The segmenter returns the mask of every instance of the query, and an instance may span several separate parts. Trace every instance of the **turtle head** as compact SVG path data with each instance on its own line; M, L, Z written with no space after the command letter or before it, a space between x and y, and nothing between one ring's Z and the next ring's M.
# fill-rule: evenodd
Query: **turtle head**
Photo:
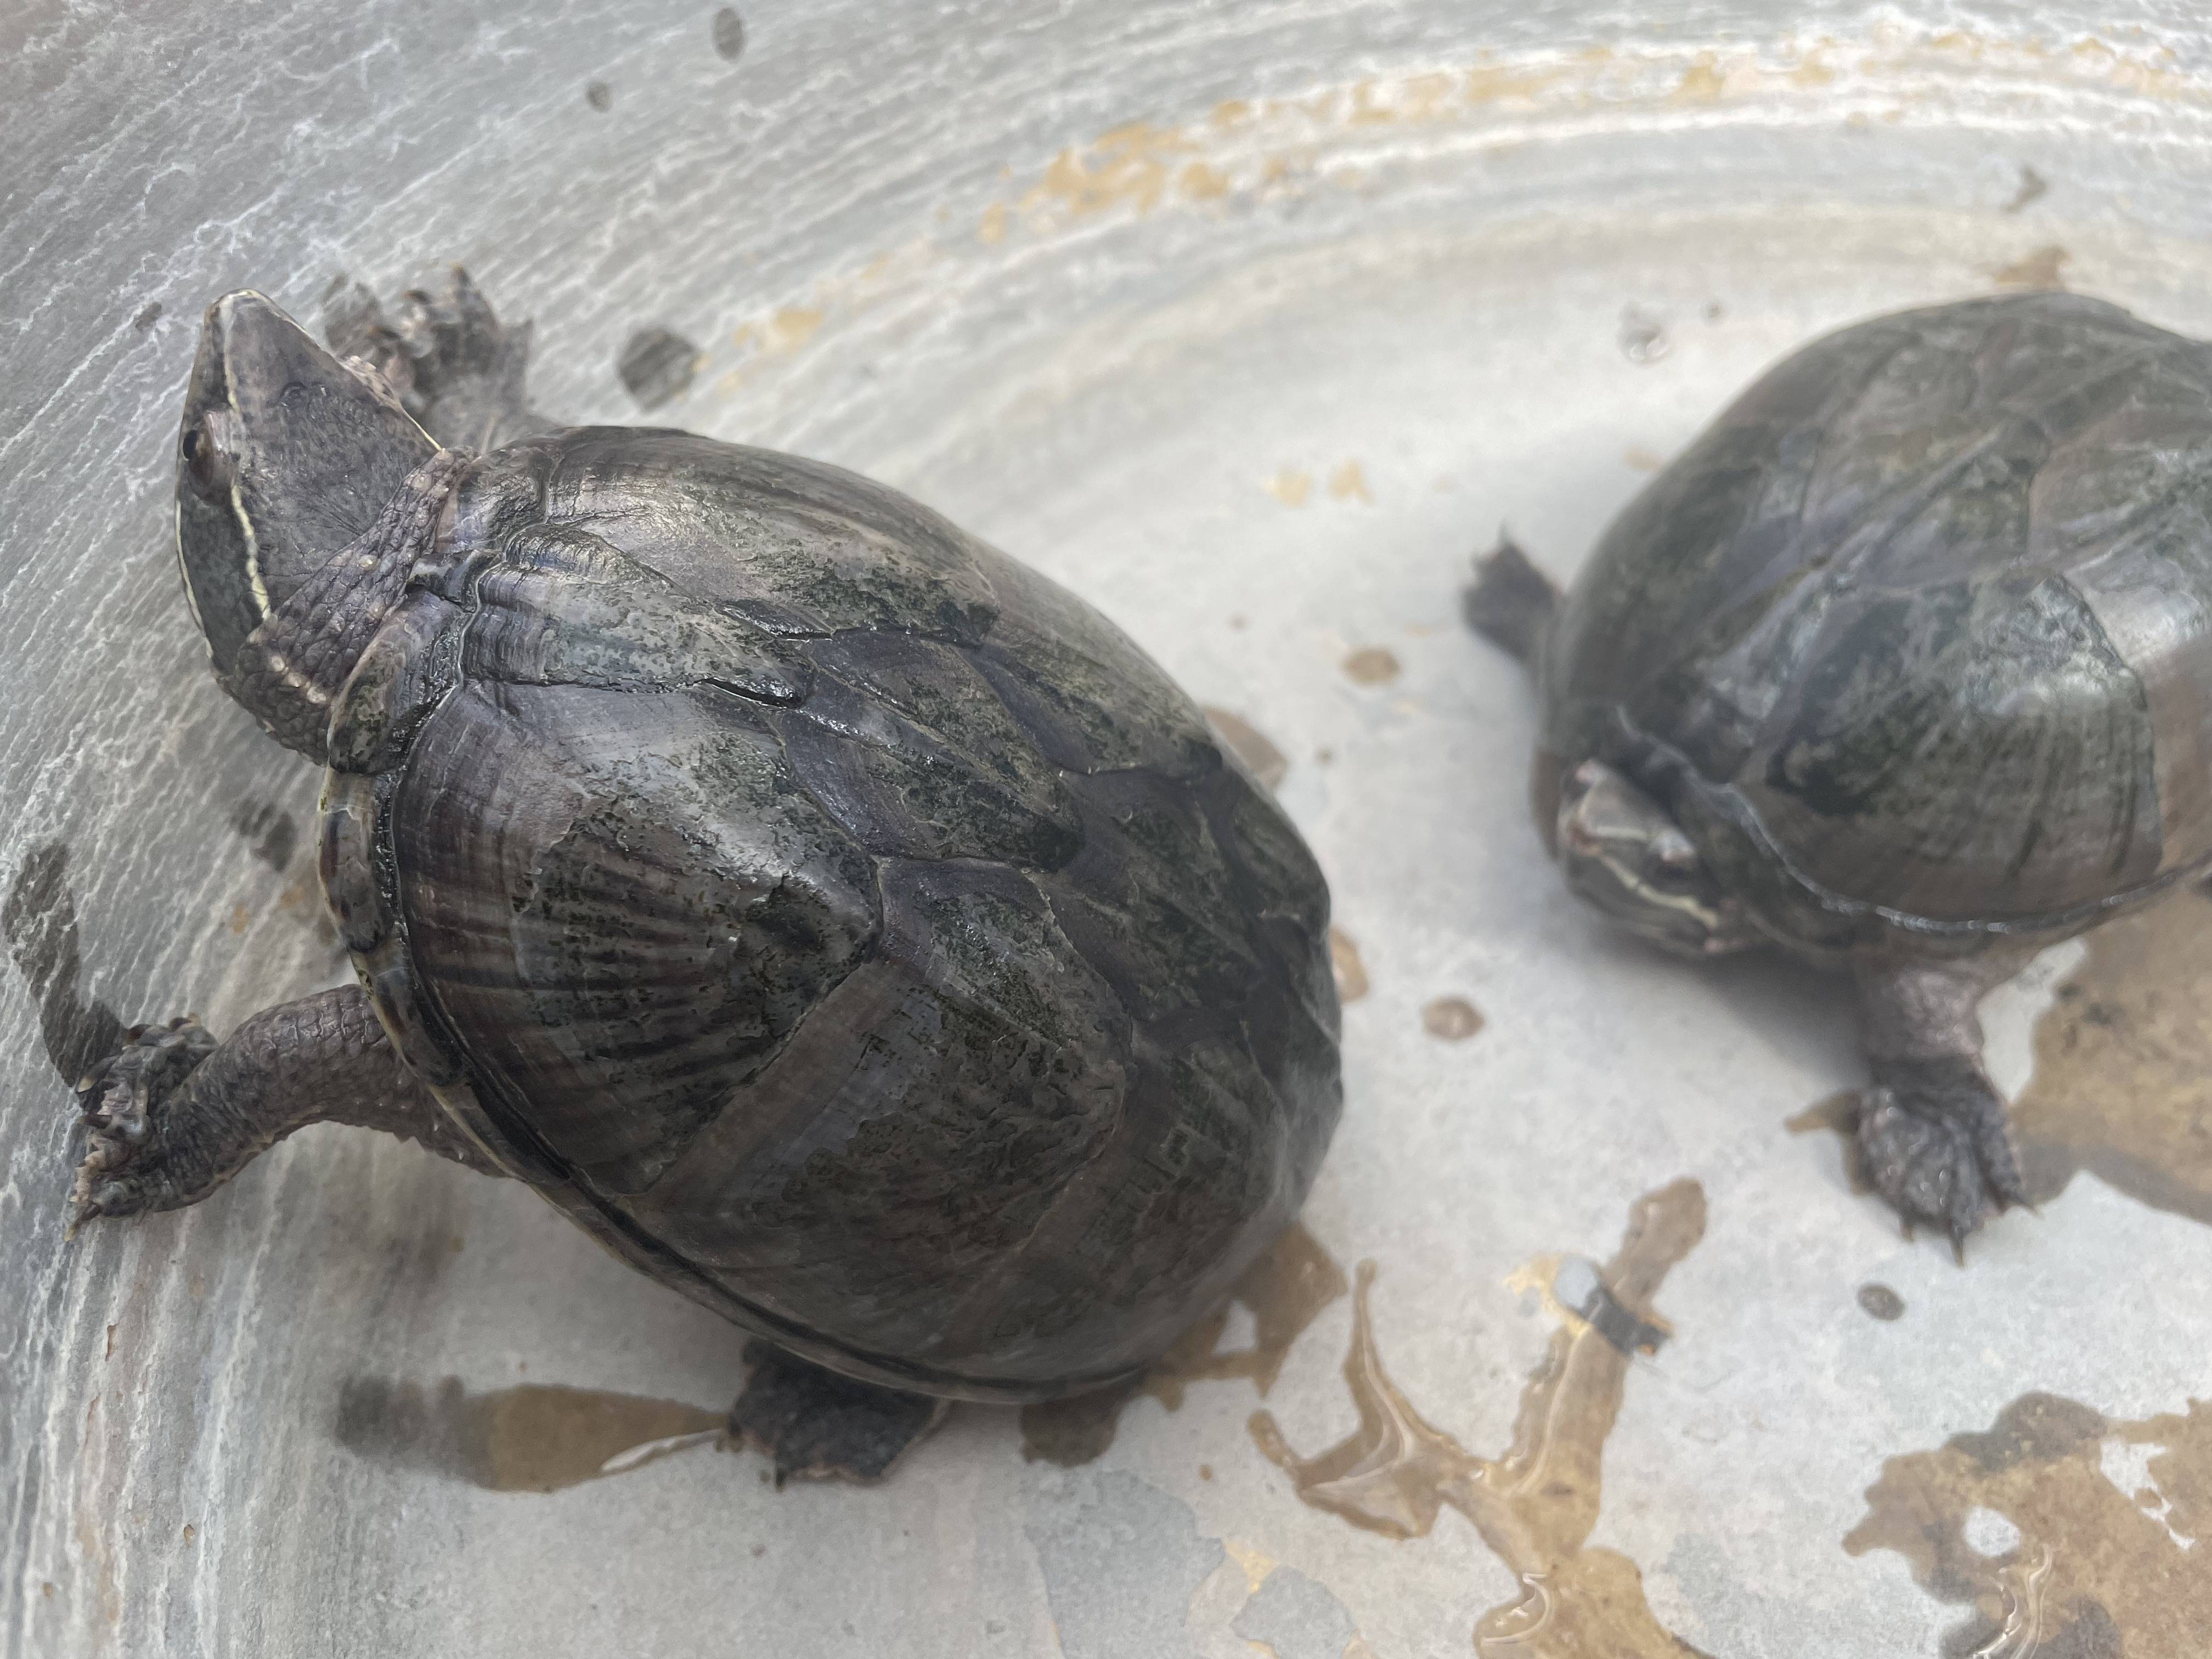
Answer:
M374 525L387 502L436 448L372 371L357 371L322 348L274 303L257 292L240 291L218 299L206 311L177 443L176 520L179 556L186 591L219 673L227 670L244 641L318 568Z
M1561 781L1553 827L1555 849L1571 890L1590 906L1644 939L1674 954L1700 957L1733 951L1759 941L1737 902L1725 895L1694 843L1661 803L1613 769L1596 760L1586 760Z

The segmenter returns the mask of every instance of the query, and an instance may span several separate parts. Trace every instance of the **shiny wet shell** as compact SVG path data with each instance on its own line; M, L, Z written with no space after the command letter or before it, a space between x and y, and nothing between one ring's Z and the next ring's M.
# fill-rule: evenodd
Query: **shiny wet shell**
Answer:
M460 482L414 587L365 653L332 724L323 868L358 969L409 1060L505 1164L634 1265L803 1354L867 1379L978 1398L1043 1398L1140 1367L1215 1301L1297 1210L1333 1129L1340 1103L1325 884L1297 832L1153 663L1082 602L897 494L834 469L670 432L586 428L535 438L484 458Z

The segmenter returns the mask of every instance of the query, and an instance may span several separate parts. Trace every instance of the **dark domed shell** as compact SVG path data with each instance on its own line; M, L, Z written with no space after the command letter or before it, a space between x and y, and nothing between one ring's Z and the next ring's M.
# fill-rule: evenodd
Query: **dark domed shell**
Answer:
M1566 600L1547 655L1547 751L1562 758L1606 757L1666 796L1712 862L1777 930L1810 944L1848 944L1877 922L1939 932L2062 927L2201 862L2212 854L2212 365L2205 348L2085 297L2049 294L1974 301L1884 318L1833 334L1794 355L1759 380L1620 516Z
M362 975L416 1066L507 1163L622 1255L732 1316L849 1373L978 1397L1037 1397L1142 1365L1217 1297L1297 1211L1328 1141L1339 1104L1324 886L1306 848L1269 798L1218 750L1195 708L1123 635L1066 593L894 493L835 470L669 432L583 428L528 441L484 460L464 483L422 585L364 656L334 729L327 868Z

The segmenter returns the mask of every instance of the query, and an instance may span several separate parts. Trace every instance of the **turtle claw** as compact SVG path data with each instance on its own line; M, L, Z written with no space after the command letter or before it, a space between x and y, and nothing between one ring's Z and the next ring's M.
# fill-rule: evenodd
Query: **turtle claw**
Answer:
M217 1045L195 1016L185 1015L159 1026L132 1026L122 1050L94 1066L76 1086L81 1121L91 1133L74 1178L68 1234L72 1237L88 1219L128 1215L147 1207L143 1168L163 1103L185 1078Z
M1964 1266L1966 1241L1987 1216L2025 1203L2027 1197L2003 1116L2002 1102L1990 1091L1985 1101L1963 1102L1954 1091L1919 1091L1881 1084L1863 1092L1856 1135L1862 1168L1871 1186L1898 1212L1909 1240L1918 1224L1938 1230L1950 1239L1955 1258Z

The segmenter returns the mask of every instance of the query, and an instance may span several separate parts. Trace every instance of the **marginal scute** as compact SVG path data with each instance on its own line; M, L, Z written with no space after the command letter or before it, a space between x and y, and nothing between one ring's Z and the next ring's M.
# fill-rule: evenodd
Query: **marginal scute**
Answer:
M436 593L418 588L409 592L365 648L337 702L329 739L328 763L333 773L368 775L386 772L402 763L416 728L456 679L454 651L447 635L458 631L464 613Z

